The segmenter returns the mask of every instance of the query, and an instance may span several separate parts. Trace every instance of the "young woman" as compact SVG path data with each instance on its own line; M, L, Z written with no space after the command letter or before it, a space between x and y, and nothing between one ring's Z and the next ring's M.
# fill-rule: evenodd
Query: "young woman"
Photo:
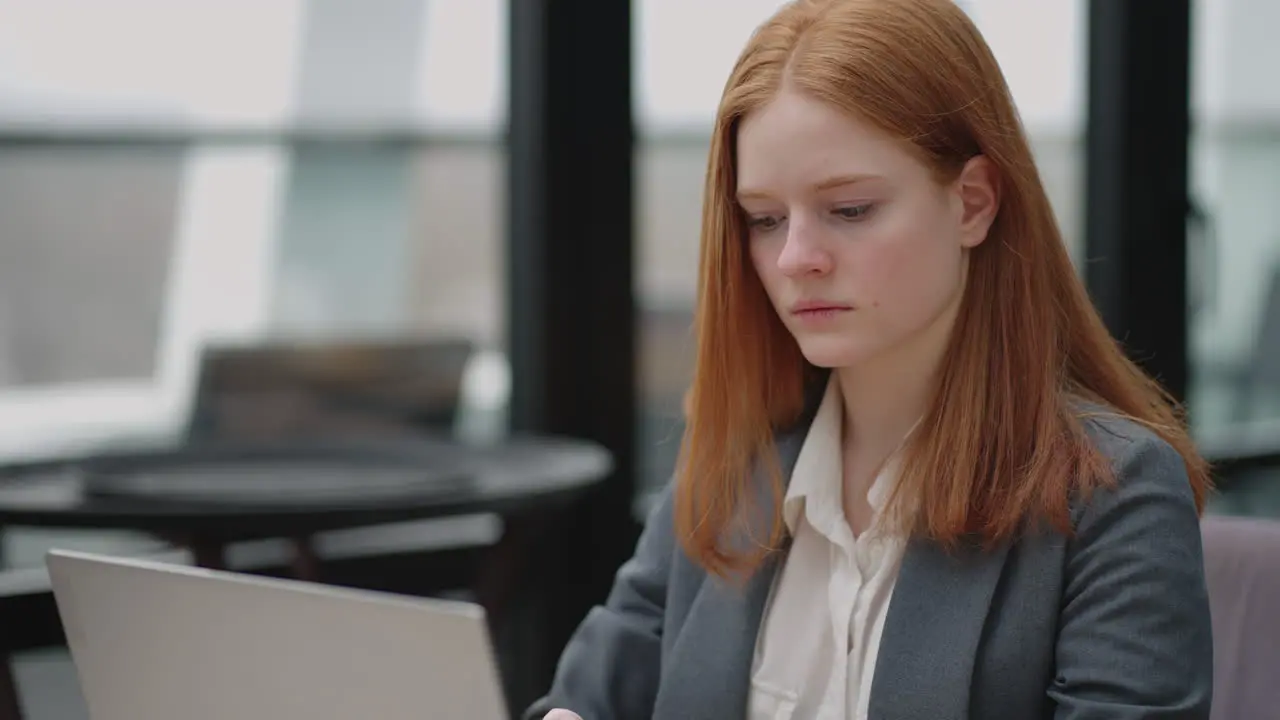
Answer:
M706 186L697 323L698 350L680 468L605 604L589 613L564 653L551 692L526 715L611 718L853 718L933 720L1209 718L1212 650L1198 520L1208 485L1206 470L1169 401L1108 336L1070 263L1001 72L975 27L951 0L799 0L784 7L755 33L731 74L716 119Z

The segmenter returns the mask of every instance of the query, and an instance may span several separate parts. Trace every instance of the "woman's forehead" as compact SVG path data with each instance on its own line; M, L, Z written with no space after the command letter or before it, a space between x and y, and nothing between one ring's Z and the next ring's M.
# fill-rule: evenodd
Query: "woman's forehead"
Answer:
M741 197L773 194L782 188L818 191L831 188L886 181L920 174L919 164L901 143L872 125L828 104L799 93L780 93L773 101L744 117L739 126L735 151L738 184L734 191Z

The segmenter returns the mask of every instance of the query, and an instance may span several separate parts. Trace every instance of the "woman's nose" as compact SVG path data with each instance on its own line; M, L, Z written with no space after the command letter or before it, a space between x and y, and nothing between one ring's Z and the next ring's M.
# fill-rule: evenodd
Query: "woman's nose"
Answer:
M816 229L803 222L792 222L787 229L787 236L778 260L778 268L788 276L825 273L830 271L832 260L829 252L824 248Z

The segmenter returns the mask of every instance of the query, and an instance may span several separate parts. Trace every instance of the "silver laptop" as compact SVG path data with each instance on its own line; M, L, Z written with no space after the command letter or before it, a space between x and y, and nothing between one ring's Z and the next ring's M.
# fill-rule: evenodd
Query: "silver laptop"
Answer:
M469 719L508 718L482 608L468 603L412 598L145 561L53 550L46 558L58 607L91 720L313 720L465 718Z

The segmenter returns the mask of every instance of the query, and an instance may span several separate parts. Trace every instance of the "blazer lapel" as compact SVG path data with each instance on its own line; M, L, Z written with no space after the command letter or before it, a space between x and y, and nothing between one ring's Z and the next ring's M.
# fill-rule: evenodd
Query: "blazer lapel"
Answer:
M680 637L671 651L663 668L659 695L655 702L654 717L694 720L716 720L746 717L749 681L757 633L771 586L781 560L781 553L774 553L758 571L742 585L709 577L689 613Z
M869 715L877 720L906 720L925 717L935 720L964 720L968 715L972 673L985 621L1007 556L1007 544L986 552L972 545L961 546L949 553L936 543L914 540L907 548L885 622L871 691Z
M758 631L774 579L785 555L784 551L770 553L753 575L744 581L724 580L709 576L691 607L679 637L669 652L663 667L659 694L655 702L654 717L694 720L716 720L746 717L750 676ZM784 482L788 481L813 416L809 412L795 430L779 435L776 445ZM771 519L776 510L772 492L763 473L759 473L760 507L765 511L759 516ZM769 528L757 528L757 537L767 537Z

